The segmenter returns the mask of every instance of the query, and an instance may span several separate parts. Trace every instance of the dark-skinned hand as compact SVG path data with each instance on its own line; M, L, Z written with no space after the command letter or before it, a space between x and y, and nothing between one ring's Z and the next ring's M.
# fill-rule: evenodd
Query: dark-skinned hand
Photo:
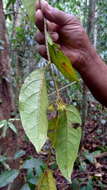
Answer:
M41 3L37 2L36 5L36 13L35 17L37 28L38 26L39 31L36 35L36 39L39 45L38 46L38 50L41 55L46 58L46 48L45 44L44 27L44 16L47 20L47 27L50 34L54 42L55 42L60 45L61 48L65 55L69 57L71 61L77 69L78 70L82 65L87 58L87 60L89 59L93 56L91 55L92 51L91 48L92 50L91 44L87 35L79 20L76 17L69 14L64 13L64 12L52 7L45 1L41 1Z

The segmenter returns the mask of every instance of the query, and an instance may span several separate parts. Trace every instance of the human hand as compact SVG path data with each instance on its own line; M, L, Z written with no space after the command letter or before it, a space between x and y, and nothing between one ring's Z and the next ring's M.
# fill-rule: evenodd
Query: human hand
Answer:
M76 17L69 14L64 13L64 12L59 10L52 7L45 1L41 1L41 3L37 2L36 7L36 24L40 31L40 32L37 33L36 38L37 42L39 43L38 48L39 53L44 57L46 57L45 37L44 34L44 16L47 20L47 23L48 31L50 34L54 42L60 45L61 48L65 55L69 57L74 66L77 70L81 69L81 68L84 63L85 62L92 57L93 52L91 44L87 35L79 20Z

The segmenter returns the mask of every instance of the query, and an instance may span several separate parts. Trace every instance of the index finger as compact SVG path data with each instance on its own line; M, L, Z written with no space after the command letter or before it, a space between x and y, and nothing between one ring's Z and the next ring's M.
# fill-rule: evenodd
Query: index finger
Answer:
M36 10L41 9L43 14L45 17L45 18L54 23L61 26L65 25L71 18L69 14L64 13L64 12L52 7L53 6L51 6L45 1L40 1L42 2L37 2L36 5Z

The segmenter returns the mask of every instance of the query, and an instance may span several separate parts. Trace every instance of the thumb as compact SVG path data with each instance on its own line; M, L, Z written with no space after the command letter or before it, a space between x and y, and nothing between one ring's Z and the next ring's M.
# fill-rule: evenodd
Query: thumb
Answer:
M47 20L48 20L57 24L61 26L66 24L69 19L71 16L68 14L64 13L64 12L52 7L53 6L51 6L45 1L41 1L41 3L38 2L36 6L36 9L41 9L43 13L43 14Z

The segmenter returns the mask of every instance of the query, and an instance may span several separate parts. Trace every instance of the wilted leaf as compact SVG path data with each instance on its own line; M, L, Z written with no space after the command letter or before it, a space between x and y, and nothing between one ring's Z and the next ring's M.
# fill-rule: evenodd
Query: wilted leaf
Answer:
M48 169L44 172L44 173L40 179L39 183L35 190L57 190L56 187L55 179L53 177L52 171Z
M26 133L30 140L36 148L37 152L39 152L44 144L47 138L47 133L48 125L47 114L46 116L48 105L48 98L47 94L46 87L44 72L42 69L38 69L30 74L25 81L21 89L19 100L19 107L22 124Z
M64 55L64 54L61 50L58 45L54 43L50 45L50 41L48 40L50 54L52 62L53 63L55 64L58 69L65 77L66 78L70 81L78 81L78 76L75 70L72 66L71 62L68 57Z
M35 23L35 2L37 1L33 0L22 0L22 2L26 10L28 15L31 22Z
M4 187L4 186L8 185L8 184L13 182L15 178L19 175L19 171L17 170L12 170L8 171L4 171L3 174L0 175L0 187Z
M62 111L60 110L57 118L51 121L55 127L53 132L50 136L49 132L48 135L51 141L53 146L55 147L56 153L56 159L59 167L64 177L70 181L71 177L71 174L73 169L74 163L77 157L79 147L80 143L81 135L81 129L80 127L76 128L73 128L74 121L79 124L81 123L81 120L76 108L74 109L70 109L74 107L65 106L67 107L63 110Z

